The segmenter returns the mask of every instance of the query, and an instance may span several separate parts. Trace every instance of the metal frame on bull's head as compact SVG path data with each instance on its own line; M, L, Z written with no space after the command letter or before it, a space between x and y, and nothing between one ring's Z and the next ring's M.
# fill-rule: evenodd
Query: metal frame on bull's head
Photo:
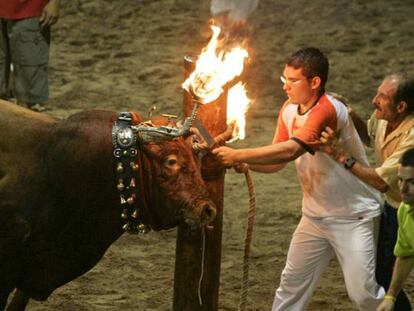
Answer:
M158 142L167 141L171 140L175 138L184 136L190 133L190 129L196 117L197 112L199 105L197 101L194 101L194 107L192 113L190 117L186 118L182 126L180 127L163 126L155 127L149 122L143 122L137 125L132 125L131 128L138 135L139 139L146 143L153 142Z

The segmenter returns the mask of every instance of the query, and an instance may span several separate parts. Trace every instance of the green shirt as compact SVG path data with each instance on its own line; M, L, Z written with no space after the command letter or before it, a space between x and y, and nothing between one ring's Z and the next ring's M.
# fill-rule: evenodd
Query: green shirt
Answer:
M414 208L411 206L402 202L398 209L398 238L394 250L394 256L401 257L414 256Z

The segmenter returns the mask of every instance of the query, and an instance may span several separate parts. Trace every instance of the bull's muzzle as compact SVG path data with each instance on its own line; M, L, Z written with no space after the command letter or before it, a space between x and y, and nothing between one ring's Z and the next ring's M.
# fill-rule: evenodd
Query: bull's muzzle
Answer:
M214 203L210 200L205 199L201 199L194 204L192 204L191 213L187 213L185 218L185 222L193 228L205 225L211 223L215 219L216 213L216 208Z
M203 205L202 203L200 219L202 224L208 224L212 222L215 219L216 215L216 208L213 202L211 201L206 201Z

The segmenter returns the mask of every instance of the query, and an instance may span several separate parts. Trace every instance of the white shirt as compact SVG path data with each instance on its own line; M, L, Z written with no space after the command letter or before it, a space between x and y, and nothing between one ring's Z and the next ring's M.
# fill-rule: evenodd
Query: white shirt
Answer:
M333 97L325 94L319 100L309 111L302 115L298 114L298 105L286 102L280 112L275 136L274 143L293 139L309 151L295 160L296 169L303 190L302 213L310 217L341 217L345 218L374 217L380 214L380 193L363 182L335 161L328 155L323 152L318 151L320 144L319 139L321 131L328 125L335 131L339 130L341 142L346 152L356 158L359 163L368 166L368 162L363 145L356 130L345 105Z

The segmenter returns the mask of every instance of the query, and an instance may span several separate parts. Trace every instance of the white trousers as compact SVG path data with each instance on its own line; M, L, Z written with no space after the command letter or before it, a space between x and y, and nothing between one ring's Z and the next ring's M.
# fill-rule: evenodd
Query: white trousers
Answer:
M359 310L367 311L375 310L385 294L384 289L376 283L375 276L375 242L374 231L375 223L374 219L315 219L303 216L293 235L287 257L286 265L282 273L280 285L275 294L272 311L296 311L305 310L309 302L315 287L322 273L335 254L342 269L348 294L352 301Z

